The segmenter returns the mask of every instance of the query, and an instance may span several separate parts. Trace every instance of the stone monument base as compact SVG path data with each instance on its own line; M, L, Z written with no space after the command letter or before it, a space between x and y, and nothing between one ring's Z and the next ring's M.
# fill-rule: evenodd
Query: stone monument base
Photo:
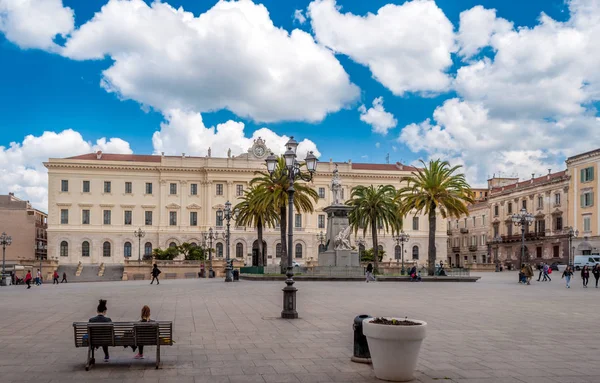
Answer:
M319 266L329 266L346 267L351 266L356 267L360 266L360 261L358 252L354 252L351 250L328 250L323 252L319 253L318 262Z

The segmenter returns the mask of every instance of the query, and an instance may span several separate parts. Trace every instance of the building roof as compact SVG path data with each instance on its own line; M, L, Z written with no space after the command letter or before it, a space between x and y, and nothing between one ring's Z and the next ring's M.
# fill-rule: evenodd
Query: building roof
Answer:
M513 189L524 188L533 185L537 185L556 179L566 176L567 171L565 170L559 172L548 174L543 176L522 181L500 187L496 187L491 189L491 193L498 193Z
M600 149L596 149L594 150L593 150L575 155L568 158L566 160L567 163L572 162L572 161L586 157L590 157L591 156L600 154Z
M111 161L120 161L143 162L161 162L161 156L157 155L146 155L124 154L97 153L96 153L90 153L66 158L66 159L81 160L88 160ZM98 158L98 154L100 154L100 158Z
M418 170L415 167L404 165L398 162L394 164L387 164L365 163L352 163L352 169L357 170L372 170L395 171L414 171Z

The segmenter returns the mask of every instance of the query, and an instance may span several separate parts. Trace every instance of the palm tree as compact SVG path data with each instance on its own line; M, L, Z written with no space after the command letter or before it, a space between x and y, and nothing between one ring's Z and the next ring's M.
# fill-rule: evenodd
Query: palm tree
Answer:
M258 236L258 266L264 266L263 251L263 228L266 226L274 227L279 218L276 210L272 204L265 204L261 203L261 197L266 193L259 187L255 187L251 186L249 189L245 190L240 202L233 208L239 213L235 224L242 226L256 227Z
M428 275L434 275L435 271L436 251L435 246L436 214L438 210L443 218L452 217L458 218L462 215L468 215L468 209L467 204L473 202L471 189L463 173L456 173L461 166L450 167L449 162L438 159L431 161L427 164L421 160L423 168L419 169L410 176L403 179L408 182L406 186L398 190L396 199L404 216L410 212L417 214L427 214L429 223L428 254Z
M355 186L351 191L351 199L345 203L352 208L349 214L349 222L355 233L361 228L364 236L370 227L373 242L374 260L374 271L378 272L379 251L378 246L377 233L378 227L383 227L387 232L388 230L395 231L401 229L401 220L399 220L398 209L394 202L395 188L391 185L379 185L376 189L373 185L367 186Z
M280 155L272 177L268 172L260 171L255 173L256 177L250 181L250 185L259 188L261 191L257 197L261 204L269 206L279 210L279 217L281 241L281 270L283 274L287 268L287 255L288 247L286 244L286 239L288 199L287 191L290 183L287 176L285 161L284 157ZM312 213L314 210L313 200L316 204L318 200L318 193L303 182L296 181L294 184L294 207L297 212ZM289 244L289 252L294 244Z

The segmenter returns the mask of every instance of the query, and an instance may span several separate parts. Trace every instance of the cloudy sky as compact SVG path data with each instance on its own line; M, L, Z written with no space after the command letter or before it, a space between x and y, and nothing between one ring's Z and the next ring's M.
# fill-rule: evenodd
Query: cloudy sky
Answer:
M600 146L598 108L600 89L600 0L395 0L305 0L223 1L169 0L160 2L133 0L0 0L0 194L12 191L45 210L47 177L41 161L99 150L118 153L155 153L205 155L209 146L215 156L244 152L258 135L266 139L269 146L278 152L291 134L302 141L301 150L314 150L323 160L384 162L388 152L391 162L413 163L417 160L441 157L464 166L470 182L481 186L492 173L523 176L564 169L564 157Z

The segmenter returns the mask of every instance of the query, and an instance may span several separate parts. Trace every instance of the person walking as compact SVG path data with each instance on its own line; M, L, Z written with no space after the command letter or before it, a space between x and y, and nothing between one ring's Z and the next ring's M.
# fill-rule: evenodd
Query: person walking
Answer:
M57 271L55 270L53 274L53 284L59 284L59 275Z
M370 262L367 266L365 274L367 283L370 281L375 281L375 278L373 274L373 266Z
M550 267L549 268L548 264L543 264L543 269L542 267L543 273L543 281L551 281L550 275L550 271L549 273Z
M29 269L25 277L25 282L27 285L28 286L27 289L30 289L31 287L31 283L32 277L31 272Z
M107 308L106 303L107 305L107 300L100 299L97 308L97 316L90 318L88 322L93 323L112 322L111 318L106 317ZM105 356L104 359L105 362L109 362L109 357L108 346L102 346L103 351Z
M38 287L39 286L42 284L42 275L40 270L38 268L37 271L35 283Z
M539 273L537 282L541 281L541 279L544 274L544 262L541 262L538 266Z
M567 266L562 275L562 279L563 277L566 281L566 287L569 288L570 288L570 281L573 274L573 272L570 266Z
M534 275L534 272L532 267L530 264L526 264L524 268L524 275L526 279L526 284L529 285L531 280Z
M153 322L150 318L150 310L149 306L145 305L144 305L141 311L141 317L140 322ZM141 345L137 348L139 348L139 352L134 356L134 359L144 359L143 351L145 346ZM134 353L135 351L135 346L134 348Z
M592 270L592 273L595 279L595 287L598 288L598 282L600 278L600 264L596 264Z
M158 269L157 264L154 264L151 272L152 278L151 284L153 284L154 280L158 281L157 282L157 286L159 283L158 275L162 272Z
M62 279L60 283L67 283L67 277L66 272L63 272Z
M585 265L581 271L581 275L583 283L583 287L586 289L589 281L589 270L587 265Z

